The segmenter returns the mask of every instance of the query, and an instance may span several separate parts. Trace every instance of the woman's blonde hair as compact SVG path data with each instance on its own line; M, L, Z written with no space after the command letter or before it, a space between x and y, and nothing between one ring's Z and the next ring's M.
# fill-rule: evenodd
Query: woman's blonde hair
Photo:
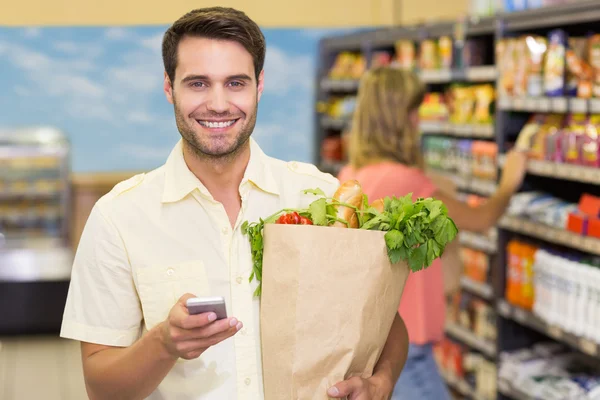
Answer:
M425 88L417 75L411 72L387 67L379 67L366 72L361 79L359 87L355 111L348 136L349 156L349 163L353 168L358 169L372 163L387 161L394 161L410 166L423 168L422 156L419 146L418 127L412 126L409 119L410 113L418 108L422 102L425 94Z

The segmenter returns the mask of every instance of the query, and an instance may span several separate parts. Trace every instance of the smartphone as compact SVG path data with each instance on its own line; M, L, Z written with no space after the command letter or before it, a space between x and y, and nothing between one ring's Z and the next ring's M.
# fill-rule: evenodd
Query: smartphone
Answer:
M217 320L219 320L227 318L227 314L225 300L223 297L204 297L200 298L192 298L187 300L186 305L188 309L189 314L192 315L204 313L213 312L217 315Z

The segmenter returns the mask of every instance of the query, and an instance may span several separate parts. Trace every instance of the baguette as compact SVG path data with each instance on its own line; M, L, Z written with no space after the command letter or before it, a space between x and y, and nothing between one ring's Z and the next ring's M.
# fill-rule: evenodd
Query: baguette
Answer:
M350 180L345 182L338 188L333 197L334 199L358 208L360 210L362 209L364 192L363 194L362 188L358 181L354 180ZM337 221L331 226L336 227L359 228L358 217L354 209L346 206L337 206L337 217L348 222L348 226L344 223Z

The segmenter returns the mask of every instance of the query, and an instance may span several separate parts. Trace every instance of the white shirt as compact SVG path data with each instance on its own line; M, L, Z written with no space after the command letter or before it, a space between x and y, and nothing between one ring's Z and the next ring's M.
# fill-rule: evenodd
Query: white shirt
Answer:
M241 224L247 220L252 222L288 207L306 207L315 197L302 194L302 190L319 187L331 197L339 184L337 179L309 164L294 162L288 163L266 156L255 141L251 139L251 157L239 190L243 205L233 230L223 206L215 200L188 168L183 157L181 140L174 148L165 165L149 173L138 175L117 185L94 206L83 232L75 258L61 332L61 337L111 346L130 346L143 334L166 318L171 308L182 295L189 292L197 296L224 296L229 314L243 322L244 328L233 337L209 349L196 360L179 360L149 399L206 400L250 400L263 398L259 316L259 300L253 296L257 281L249 282L252 266L250 247L247 236L241 234Z

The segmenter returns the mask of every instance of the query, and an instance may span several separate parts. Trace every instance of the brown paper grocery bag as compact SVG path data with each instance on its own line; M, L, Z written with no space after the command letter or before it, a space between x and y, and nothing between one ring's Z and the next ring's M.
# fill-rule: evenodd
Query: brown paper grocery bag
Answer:
M261 306L261 334L265 400L311 400L328 399L326 390L335 383L354 376L370 377L382 351L398 308L409 270L405 262L391 265L387 255L384 232L342 228L296 225L266 224L264 228L264 245Z

